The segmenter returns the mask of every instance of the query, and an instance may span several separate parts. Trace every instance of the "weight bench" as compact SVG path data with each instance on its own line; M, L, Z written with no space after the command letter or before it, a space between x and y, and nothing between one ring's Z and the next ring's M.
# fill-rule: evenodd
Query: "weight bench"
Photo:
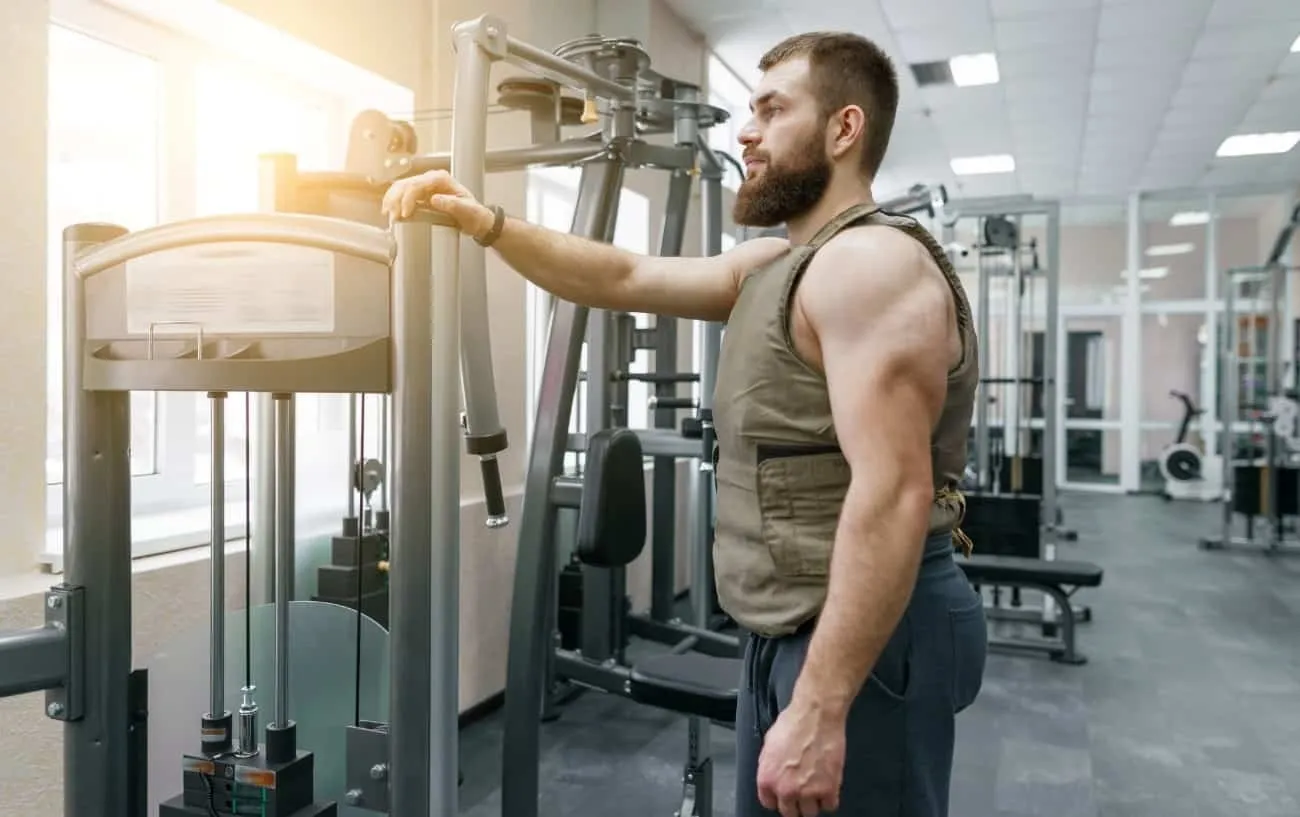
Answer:
M1086 658L1076 648L1077 614L1070 597L1079 589L1097 587L1102 584L1103 571L1100 566L1088 562L1048 560L1010 556L976 554L956 561L972 584L1039 590L1054 599L1059 610L1060 639L1015 639L990 637L990 646L1012 649L1045 652L1055 661L1073 665L1086 664Z

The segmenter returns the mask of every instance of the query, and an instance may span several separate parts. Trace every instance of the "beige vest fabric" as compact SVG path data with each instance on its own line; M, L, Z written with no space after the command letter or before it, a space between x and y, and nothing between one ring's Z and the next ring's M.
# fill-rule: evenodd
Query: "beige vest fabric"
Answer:
M794 350L789 331L789 311L797 284L814 253L832 237L848 227L871 224L898 228L926 246L951 286L963 348L961 363L951 370L943 413L932 434L931 454L936 498L930 516L929 534L953 531L956 544L967 552L971 544L958 528L966 507L957 486L967 465L967 443L978 377L977 341L965 292L944 250L916 220L861 205L846 210L825 226L807 245L796 246L774 262L747 276L727 324L720 355L715 397L717 515L714 552L717 587L721 605L741 626L766 637L791 633L819 613L826 597L830 560L840 511L850 480L850 469L839 448L824 375L805 364ZM870 274L871 259L864 259L860 269L843 271L847 274Z

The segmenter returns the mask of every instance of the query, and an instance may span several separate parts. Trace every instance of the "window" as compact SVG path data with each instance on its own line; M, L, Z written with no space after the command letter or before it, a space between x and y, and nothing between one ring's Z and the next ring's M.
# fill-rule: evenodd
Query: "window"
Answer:
M738 138L749 116L749 101L751 89L716 56L710 55L708 62L708 104L727 109L732 117L726 122L707 130L709 147L714 151L735 154L738 150ZM740 181L732 168L724 175L723 184L733 191L738 188Z
M66 28L51 25L49 35L47 330L47 397L48 401L46 483L59 486L63 479L62 310L63 292L63 228L74 223L97 221L115 223L132 230L156 224L160 200L158 192L159 71L155 60ZM153 474L156 468L157 396L138 392L131 398L131 465L133 476Z
M527 202L528 221L553 229L566 232L570 231L578 194L580 171L572 168L544 168L529 171ZM539 388L546 355L551 305L551 295L530 284L527 299L528 375L528 433L530 446ZM650 218L648 197L624 188L621 193L613 243L630 251L645 254L650 252ZM649 387L643 383L630 383L628 390L628 424L635 429L649 426ZM586 383L580 382L575 393L570 429L573 434L586 429ZM649 372L650 350L639 350L628 369L633 372ZM653 324L653 316L634 315L638 328L650 328ZM588 360L585 343L579 365L585 369Z
M259 209L259 154L289 151L306 170L342 168L351 118L365 107L408 115L414 107L413 93L217 4L193 9L224 13L223 24L199 24L176 4L157 5L159 19L142 9L149 22L85 0L59 0L50 32L49 95L49 427L47 450L47 561L57 567L61 545L62 498L61 229L78 221L111 221L132 229L197 216ZM201 393L132 394L133 548L136 556L207 543L211 468L209 399ZM299 530L312 530L322 519L335 526L347 503L350 398L339 395L299 395L296 406ZM228 539L243 535L246 416L245 394L230 394L225 408ZM380 451L381 398L372 395L356 413L365 415L364 457L385 460Z

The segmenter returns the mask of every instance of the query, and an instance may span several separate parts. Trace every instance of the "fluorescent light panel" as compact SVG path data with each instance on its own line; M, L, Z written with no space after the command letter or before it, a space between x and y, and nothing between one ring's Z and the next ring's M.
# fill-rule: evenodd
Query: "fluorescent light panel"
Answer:
M1292 52L1300 53L1300 36L1297 36L1290 49L1291 53Z
M1283 154L1288 152L1300 142L1300 131L1245 134L1231 136L1224 140L1216 152L1217 157L1234 157Z
M1183 226L1192 226L1208 224L1210 220L1210 213L1201 211L1189 211L1177 213L1170 219L1170 226L1180 227Z
M1146 255L1156 257L1172 256L1191 253L1195 250L1195 245L1191 243L1179 243L1175 244L1154 245L1146 249Z
M953 158L950 163L953 173L960 176L969 175L980 175L1015 172L1015 160L1010 154L993 155Z
M949 60L949 66L954 84L959 87L965 87L994 84L1000 82L1000 75L996 55L992 53L979 53L955 56Z
M1139 271L1139 280L1156 280L1164 278L1169 274L1169 267L1154 267L1152 268L1144 268ZM1127 270L1120 270L1120 277L1125 277Z

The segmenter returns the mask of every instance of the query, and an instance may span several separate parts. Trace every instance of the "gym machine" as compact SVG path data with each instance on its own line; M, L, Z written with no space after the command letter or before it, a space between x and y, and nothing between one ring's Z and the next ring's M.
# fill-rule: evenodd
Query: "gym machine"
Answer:
M1163 448L1159 456L1158 464L1165 486L1161 496L1167 501L1178 500L1215 501L1222 495L1222 458L1217 456L1207 457L1201 444L1191 442L1190 429L1193 421L1204 415L1205 409L1196 405L1192 396L1182 391L1172 390L1169 395L1182 405L1183 412L1178 431L1173 442Z
M976 277L973 307L979 344L980 385L977 393L971 444L971 461L963 487L967 511L961 527L972 540L976 556L1008 559L993 566L1001 580L989 583L987 598L991 621L1038 624L1044 637L1056 637L1060 618L1057 597L1044 591L1038 610L1025 605L1021 589L1057 585L1057 540L1073 541L1077 535L1061 526L1062 514L1057 502L1056 461L1064 437L1058 422L1056 370L1059 336L1059 203L1023 199L954 201L942 221L942 242L959 271ZM990 643L1011 648L1044 649L1039 640L994 636ZM1075 605L1072 616L1085 622L1091 618L1090 608ZM964 244L956 240L962 220L974 239ZM1030 224L1041 227L1042 237L1023 237ZM1060 654L1073 661L1072 646ZM1042 285L1041 317L1037 288ZM1004 601L1002 579L1010 592ZM996 316L994 290L999 294ZM974 565L967 573L978 576Z
M1291 263L1291 242L1300 227L1300 205L1296 206L1288 222L1283 226L1263 266L1227 269L1224 275L1225 320L1221 327L1218 347L1220 416L1222 423L1220 446L1223 460L1222 525L1218 535L1200 539L1201 549L1256 549L1271 555L1300 553L1300 541L1293 536L1300 511L1300 430L1297 426L1297 381L1289 370L1296 362L1284 360L1283 324L1287 316L1285 300L1290 297L1290 275L1300 269ZM1256 536L1256 520L1262 520L1268 528L1264 537ZM1236 517L1242 517L1245 536L1236 536Z
M458 565L461 410L458 388L433 384L436 375L457 382L464 326L466 349L485 343L486 309L461 319L460 232L430 213L384 228L345 219L303 214L263 213L193 219L135 232L107 224L78 224L65 229L65 581L46 593L46 626L0 637L5 695L46 690L46 714L65 723L65 813L73 817L139 817L146 813L146 672L131 667L129 393L136 390L201 390L209 395L212 419L210 699L204 712L194 714L194 740L174 772L180 794L160 804L160 815L333 815L339 804L317 799L312 752L299 743L289 697L291 632L313 603L292 603L295 393L392 394L396 489L393 499L390 721L383 726L383 772L392 813L428 815L432 790L440 813L455 812ZM271 715L263 731L255 686L246 683L231 706L225 662L225 411L229 392L269 394L274 406L275 647ZM468 439L487 434L501 444L479 447L489 508L504 510L495 454L504 448L504 435L496 423L490 359L465 367Z
M981 377L972 432L973 454L966 485L967 514L963 527L980 552L1041 559L1054 546L1059 523L1054 473L1058 442L1055 406L1055 362L1059 316L1059 271L1055 269L1059 212L1056 203L995 206L979 212L969 203L954 203L958 218L945 220L945 241L960 271L971 268L961 258L973 256L977 285L973 305L978 333ZM972 219L976 241L961 247L952 240L961 219ZM1022 241L1022 228L1027 220L1045 222L1044 247L1040 249L1037 237ZM1042 326L1034 325L1025 308L1038 309L1037 286L1044 286ZM994 333L993 294L996 288L1000 310ZM1045 543L1044 533L1054 534Z

